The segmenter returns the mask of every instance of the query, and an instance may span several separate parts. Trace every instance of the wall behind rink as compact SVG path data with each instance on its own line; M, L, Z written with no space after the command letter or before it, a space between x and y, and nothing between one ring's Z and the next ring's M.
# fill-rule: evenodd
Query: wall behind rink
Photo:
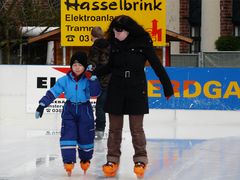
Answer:
M50 66L40 66L18 65L0 65L0 134L13 132L21 130L31 134L39 135L48 133L51 134L58 133L61 122L60 113L44 113L42 120L35 120L34 116L34 112L37 106L39 98L44 95L46 91L51 85L55 81L51 74L49 77L45 70L53 67ZM193 134L194 138L205 138L206 131L212 133L211 137L217 137L227 135L222 132L228 125L239 124L240 110L218 110L214 109L210 110L194 109L190 110L185 108L183 109L150 109L150 114L146 115L144 123L147 137L152 138L189 138L190 133ZM225 90L228 89L232 98L236 98L239 94L239 80L240 74L236 77L238 83L233 83L231 86L222 84L222 86ZM158 85L155 86L149 91L151 98L157 98L161 92L158 87ZM218 125L222 133L214 133L211 129L211 125ZM39 87L43 87L38 89L37 86L37 82L33 79L36 77L41 77ZM195 87L186 94L193 94L197 92ZM239 107L239 97L235 102L236 107ZM176 98L171 98L169 102L176 101ZM158 84L152 77L152 83ZM170 68L172 72L179 70ZM219 90L215 90L215 94L219 94ZM128 127L128 122L124 124ZM9 127L8 131L4 127ZM240 132L238 128L235 132ZM215 89L218 84L215 83ZM199 88L197 84L195 83L196 87ZM189 127L193 127L190 131ZM173 77L170 73L171 78ZM61 69L62 67L57 67Z

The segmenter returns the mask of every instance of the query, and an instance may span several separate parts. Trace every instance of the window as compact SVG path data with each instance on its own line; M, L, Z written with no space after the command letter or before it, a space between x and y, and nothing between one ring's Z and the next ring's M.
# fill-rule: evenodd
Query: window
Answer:
M201 42L201 27L199 26L191 26L190 33L191 34L190 37L194 40L192 44L189 46L191 46L190 51L192 53L196 53L200 52L201 48L200 44Z
M240 25L236 26L235 26L234 30L234 34L236 37L240 37Z
M189 3L189 23L190 25L194 25L201 26L201 0L190 0Z
M239 25L240 27L240 0L233 0L232 7L232 20L234 25Z
M189 17L190 33L190 37L194 40L193 44L189 45L191 46L190 51L192 53L196 53L200 52L201 48L200 46L201 40L201 2L203 1L199 0L190 0L189 3Z
M234 35L238 37L240 37L240 0L233 0L232 9L232 20L234 27Z

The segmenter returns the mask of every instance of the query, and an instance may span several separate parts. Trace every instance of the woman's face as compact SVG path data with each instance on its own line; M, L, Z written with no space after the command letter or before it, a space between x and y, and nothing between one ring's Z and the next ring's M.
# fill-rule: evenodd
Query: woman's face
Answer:
M126 39L129 34L129 32L123 29L119 28L113 28L113 31L116 39L119 39L117 40L122 41Z
M72 70L77 76L81 75L84 71L85 69L83 65L79 63L74 63L72 66Z

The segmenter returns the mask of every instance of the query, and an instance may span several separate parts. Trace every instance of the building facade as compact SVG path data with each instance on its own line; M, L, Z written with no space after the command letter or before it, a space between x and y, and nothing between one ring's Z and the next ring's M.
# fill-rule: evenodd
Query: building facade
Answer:
M206 52L217 51L215 48L215 41L221 36L226 36L231 35L236 36L240 36L240 0L176 0L172 1L167 1L167 29L175 31L184 36L194 39L194 43L190 45L186 43L182 42L177 44L172 45L172 53L197 53L201 51Z

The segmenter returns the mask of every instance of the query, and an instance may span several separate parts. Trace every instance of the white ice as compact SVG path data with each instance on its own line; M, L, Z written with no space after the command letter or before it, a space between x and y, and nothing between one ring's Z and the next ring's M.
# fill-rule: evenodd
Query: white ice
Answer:
M149 157L149 162L144 179L149 180L240 180L240 136L238 136L239 124L226 125L206 123L204 125L185 122L162 121L159 125L150 121L155 121L165 113L158 110L151 110L149 115L145 117L145 127L147 138L147 149ZM1 161L0 172L0 180L76 180L80 179L89 180L103 179L112 180L132 180L137 179L133 172L133 164L132 159L133 151L127 117L125 120L122 145L122 152L120 168L117 176L113 178L105 178L100 167L106 162L106 142L107 132L104 139L99 141L95 141L95 150L90 169L85 176L77 163L70 178L68 177L63 168L59 146L59 134L60 118L58 117L54 121L46 117L39 120L31 119L1 119L0 124L0 157ZM164 138L159 138L156 134L158 133ZM223 133L226 137L221 137Z

